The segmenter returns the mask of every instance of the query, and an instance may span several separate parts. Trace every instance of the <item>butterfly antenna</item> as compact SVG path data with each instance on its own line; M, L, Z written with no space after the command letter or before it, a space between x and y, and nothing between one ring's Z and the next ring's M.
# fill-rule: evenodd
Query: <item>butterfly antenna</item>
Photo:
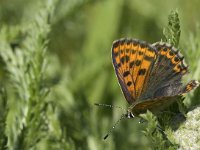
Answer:
M95 103L94 105L101 107L107 107L120 109L126 112L127 110L119 106L115 106L107 104L101 104Z
M114 129L119 123L122 119L126 118L126 115L124 114L122 114L120 118L108 132L104 137L103 139L106 140L108 136L112 133Z

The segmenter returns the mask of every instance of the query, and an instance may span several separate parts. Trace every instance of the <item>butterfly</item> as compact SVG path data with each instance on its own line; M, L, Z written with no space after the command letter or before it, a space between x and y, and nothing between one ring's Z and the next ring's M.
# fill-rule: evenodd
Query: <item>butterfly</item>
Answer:
M119 82L119 84L126 100L130 106L129 106L126 114L123 114L121 118L117 123L124 117L128 118L132 118L136 116L149 110L153 112L157 112L165 108L174 102L180 97L184 94L189 92L199 86L199 82L195 80L191 80L190 82L185 85L182 82L182 77L188 73L188 67L184 60L184 56L180 52L179 50L169 44L163 42L159 42L152 44L146 42L141 40L124 38L114 41L112 47L112 60L115 72ZM103 138L106 139L109 134L108 134Z

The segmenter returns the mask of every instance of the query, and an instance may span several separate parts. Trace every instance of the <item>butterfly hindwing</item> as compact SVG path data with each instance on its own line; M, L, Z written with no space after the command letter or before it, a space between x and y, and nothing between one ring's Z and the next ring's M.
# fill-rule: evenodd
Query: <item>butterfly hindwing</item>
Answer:
M149 110L156 113L157 112L158 112L164 108L165 108L174 102L182 97L182 95L176 95L174 96L162 97L151 99L147 99L147 100L136 103L132 109L132 111L133 111L135 115L140 115L138 114L145 113L147 109L148 110Z
M153 44L153 46L157 48L159 57L158 58L158 63L155 67L155 70L159 68L161 71L162 65L164 69L161 72L162 75L164 71L164 75L168 77L164 80L167 81L169 80L167 79L171 79L176 76L178 76L176 75L182 76L188 72L188 67L184 60L184 58L182 54L181 54L179 50L172 46L166 43L161 42ZM156 76L161 75L157 72L153 72L158 75Z
M153 46L157 49L158 53L157 57L156 62L153 67L152 72L151 72L146 91L145 91L141 97L143 99L155 98L161 96L169 96L178 95L181 89L182 89L182 85L181 80L183 75L184 75L188 72L188 68L186 63L185 63L183 55L175 48L165 43L156 43L151 46Z
M177 95L167 96L161 96L157 98L151 99L147 99L143 101L137 102L139 103L134 104L133 111L135 115L137 115L141 113L144 113L147 109L152 111L155 112L156 112L163 109L182 97L182 95L191 91L198 87L200 83L199 82L195 80L192 80L184 86L182 88Z

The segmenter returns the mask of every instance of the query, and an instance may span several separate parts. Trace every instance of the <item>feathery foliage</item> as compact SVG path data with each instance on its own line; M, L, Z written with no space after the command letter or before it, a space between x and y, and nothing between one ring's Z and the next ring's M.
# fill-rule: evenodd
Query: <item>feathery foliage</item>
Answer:
M178 13L178 11L171 11L170 15L168 17L168 25L167 27L163 29L163 33L165 36L166 41L172 45L176 47L178 47L179 43L180 36L181 32L180 27L180 23Z

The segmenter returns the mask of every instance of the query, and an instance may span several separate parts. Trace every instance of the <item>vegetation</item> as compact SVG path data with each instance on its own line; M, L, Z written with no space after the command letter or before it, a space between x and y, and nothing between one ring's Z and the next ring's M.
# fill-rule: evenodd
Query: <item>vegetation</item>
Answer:
M200 31L198 13L199 1L176 1L172 0L165 2L157 0L152 1L116 0L47 0L43 1L35 0L1 0L0 5L0 104L0 149L19 150L37 149L48 150L62 149L66 150L81 149L91 150L112 149L135 149L139 150L150 149L187 149L193 146L198 149L200 146L198 137L200 137L195 131L200 125L197 120L200 116L199 110L200 88L186 95L185 99L174 105L159 116L155 116L149 111L141 116L146 122L139 124L138 118L121 121L105 142L103 138L123 112L119 109L103 109L95 107L94 103L104 103L127 108L127 103L122 95L115 76L110 57L110 48L114 40L124 37L136 38L153 43L161 40L170 43L180 49L190 67L190 73L184 78L184 82L194 79L200 80L200 58ZM188 140L186 134L194 137L193 141ZM180 115L182 111L185 116Z

